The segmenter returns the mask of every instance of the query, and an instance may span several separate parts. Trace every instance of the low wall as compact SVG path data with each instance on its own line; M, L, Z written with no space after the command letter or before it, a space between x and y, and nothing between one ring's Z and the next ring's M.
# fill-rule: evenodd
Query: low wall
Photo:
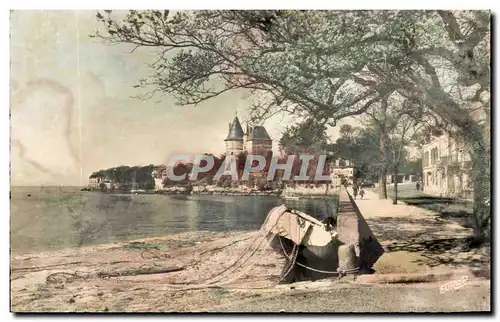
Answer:
M161 189L156 191L157 194L174 195L180 194L199 195L217 195L240 196L278 196L282 193L279 189L272 190L261 191L257 190L248 188L243 186L234 188L225 188L214 186L193 186L191 191L187 190L187 188L183 186L176 186L174 187L169 187Z
M313 196L328 195L330 196L338 194L340 188L333 185L329 185L327 189L327 185L321 185L317 187L313 185L310 187L306 187L304 184L299 186L288 186L283 189L282 195L287 196Z
M373 265L382 255L384 251L381 245L378 241L366 222L349 192L345 187L341 187L339 193L339 200L337 220L338 240L344 244L349 245L355 245L356 253L359 259L359 266L363 269L370 269Z
M297 265L294 265L287 275L285 281L289 283L306 280L314 280L331 277L330 272L341 271L349 271L359 268L361 274L372 272L371 268L384 252L382 247L368 226L352 198L345 187L341 187L335 192L338 192L337 205L337 237L327 244L323 246L317 246L313 243L305 242L304 247L297 256L297 261L312 269ZM280 236L270 244L276 249L285 248L290 254L293 244L288 239Z
M184 186L169 187L157 190L156 194L165 194L169 195L174 194L207 195L225 195L248 196L265 196L269 195L276 196L291 196L312 197L333 196L338 195L340 187L331 185L327 188L326 185L318 185L320 186L310 185L313 187L306 187L305 185L295 186L296 187L288 186L281 190L277 189L271 190L262 190L251 189L245 186L242 186L234 188L225 188L214 186L193 186L192 191L188 192Z

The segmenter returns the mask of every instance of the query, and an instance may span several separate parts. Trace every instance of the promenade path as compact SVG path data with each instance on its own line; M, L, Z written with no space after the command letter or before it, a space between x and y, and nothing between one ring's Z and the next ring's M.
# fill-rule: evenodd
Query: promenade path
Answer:
M472 235L472 229L464 227L453 220L441 218L437 212L399 202L394 206L392 199L379 199L377 191L365 189L366 194L363 199L357 198L355 202L358 208L386 252L376 264L375 270L380 273L401 272L422 272L432 270L446 270L452 268L484 268L490 266L490 250L488 246L476 249L471 249L465 245L464 238ZM349 193L353 193L349 187Z

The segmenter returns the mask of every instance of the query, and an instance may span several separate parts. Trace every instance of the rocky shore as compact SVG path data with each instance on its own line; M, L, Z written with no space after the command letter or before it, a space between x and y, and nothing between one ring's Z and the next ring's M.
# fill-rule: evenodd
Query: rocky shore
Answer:
M332 196L338 194L338 189L333 188L328 191L327 190L316 187L309 188L303 187L266 190L261 190L246 188L228 188L205 186L194 186L190 188L183 186L171 187L160 190L149 190L137 192L129 191L103 191L95 189L93 190L85 188L81 191L89 191L103 193L116 193L121 194L125 193L136 194L148 194L171 195L189 195L206 196L210 195L217 196L273 196L277 197L284 196L288 196L313 199L318 198L323 198L326 196Z

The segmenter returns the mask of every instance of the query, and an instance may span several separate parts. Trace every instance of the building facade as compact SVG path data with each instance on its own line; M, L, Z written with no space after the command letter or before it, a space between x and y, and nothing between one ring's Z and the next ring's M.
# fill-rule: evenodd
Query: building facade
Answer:
M472 198L472 190L471 172L472 166L469 152L462 143L443 133L443 134L433 135L427 143L423 145L422 174L423 175L422 182L423 191L428 194L439 196L455 197Z
M244 132L237 115L229 125L229 132L227 138L225 139L226 147L226 156L236 156L244 152L248 152L248 154L259 154L264 155L271 151L272 151L272 140L264 126L249 126L248 123Z
M423 145L422 152L422 184L424 192L432 195L454 197L469 199L473 198L472 166L471 155L471 151L463 141L453 138L449 135L443 132L438 131L430 136L428 141ZM490 125L488 113L484 108L477 108L469 114L474 122L479 125L488 148L490 145Z
M354 173L355 169L354 165L347 160L340 159L336 159L330 163L330 175L332 179L332 185L336 187L341 185L343 179L346 179L349 184L352 184L354 180Z
M96 177L94 178L89 178L89 182L87 186L88 188L97 189L95 188L100 188L100 184L103 183L104 183L105 179L104 177Z

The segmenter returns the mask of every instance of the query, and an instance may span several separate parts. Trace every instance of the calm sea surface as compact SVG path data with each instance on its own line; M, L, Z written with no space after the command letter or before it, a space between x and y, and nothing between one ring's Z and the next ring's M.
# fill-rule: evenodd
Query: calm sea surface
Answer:
M150 195L106 194L95 192L80 192L78 187L13 187L11 191L11 250L17 252L56 249L166 235L190 231L247 231L259 229L270 209L283 203L318 218L334 211L333 202L317 199L286 200L276 197L242 196L172 196Z

